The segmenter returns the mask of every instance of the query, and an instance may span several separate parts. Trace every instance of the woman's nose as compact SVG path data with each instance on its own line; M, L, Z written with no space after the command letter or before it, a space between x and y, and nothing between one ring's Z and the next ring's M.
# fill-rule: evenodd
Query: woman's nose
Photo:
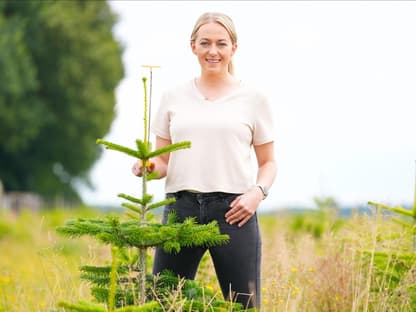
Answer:
M211 46L210 44L209 52L212 56L213 55L217 54L217 49L216 45L212 44Z

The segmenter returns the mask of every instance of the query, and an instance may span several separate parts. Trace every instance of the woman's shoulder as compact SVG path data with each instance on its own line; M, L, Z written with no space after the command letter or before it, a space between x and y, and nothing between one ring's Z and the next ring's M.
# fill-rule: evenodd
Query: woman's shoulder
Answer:
M262 101L266 101L267 100L267 96L265 91L261 88L253 83L251 82L243 81L240 82L241 87L242 92L243 90L244 96L248 96Z

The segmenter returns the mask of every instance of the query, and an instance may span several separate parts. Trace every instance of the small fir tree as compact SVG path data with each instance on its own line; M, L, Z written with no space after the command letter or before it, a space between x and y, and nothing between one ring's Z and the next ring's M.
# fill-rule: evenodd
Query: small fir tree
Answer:
M393 221L402 225L407 229L411 231L413 238L413 253L416 254L416 171L415 172L415 181L414 192L413 205L412 209L407 209L400 206L390 206L385 204L369 201L368 204L380 209L386 210L396 214L407 219L408 220L404 220L396 217L392 218ZM415 169L416 170L416 166Z
M169 214L167 223L163 225L152 221L151 210L175 202L174 198L167 199L154 203L152 195L148 193L147 183L157 177L156 172L149 173L147 169L151 158L185 148L190 148L191 142L179 142L156 150L152 150L148 132L150 107L148 103L146 78L143 78L144 94L144 140L136 139L136 150L100 139L96 141L109 149L115 150L136 158L144 164L143 168L141 198L125 194L117 195L128 202L121 203L127 210L124 219L117 216L108 216L103 219L77 219L67 221L64 226L57 227L57 231L62 234L74 238L86 235L94 237L101 242L110 246L112 261L110 266L81 266L81 277L92 284L91 291L97 303L82 301L76 303L60 302L59 306L68 311L126 312L153 311L243 311L242 305L215 298L217 294L201 286L198 282L181 279L169 272L164 272L156 277L147 273L148 249L159 246L169 253L178 253L182 247L213 246L228 242L228 236L221 234L215 221L205 225L197 224L193 218L186 219L183 223L179 223L175 213Z
M369 261L373 262L376 269L376 277L381 274L381 278L389 281L388 287L392 295L396 295L394 291L404 298L406 295L409 299L409 304L414 311L416 311L416 288L414 282L407 286L404 280L410 275L415 280L414 270L416 263L416 179L415 184L413 206L410 210L398 205L394 206L369 201L368 204L375 207L377 217L383 209L397 216L390 219L401 225L405 231L404 233L410 233L413 239L412 252L410 253L406 250L393 252L389 250L375 250L364 252L370 257ZM403 281L405 286L399 291L396 291ZM399 235L394 233L389 236L393 239ZM379 240L389 239L389 237L380 237Z

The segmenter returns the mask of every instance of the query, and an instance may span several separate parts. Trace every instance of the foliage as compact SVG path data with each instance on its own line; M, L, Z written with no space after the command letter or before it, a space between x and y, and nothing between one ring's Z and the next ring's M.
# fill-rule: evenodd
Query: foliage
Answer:
M367 202L378 210L376 212L378 216L382 210L394 215L398 215L401 218L393 217L390 219L399 225L404 229L403 233L409 233L409 237L413 239L412 253L408 253L408 250L404 249L394 252L391 250L378 250L371 253L367 253L369 258L374 261L375 273L375 282L379 284L381 280L387 281L384 289L389 292L390 296L393 298L401 297L405 291L412 299L409 304L416 311L416 289L414 286L416 279L414 273L416 266L416 181L415 188L414 201L412 209L407 209L400 206L391 206L384 204L371 201ZM407 279L410 274L413 283L410 286L400 287L403 280ZM395 239L398 235L383 235L379 240L383 240ZM377 287L374 291L380 291Z
M9 224L4 221L5 220L0 219L0 240L4 237L5 237L11 233L13 229L12 228Z
M387 290L384 284L373 282L370 289L365 288L365 275L377 271L378 281L383 281L383 267L381 263L370 269L368 258L362 256L362 249L371 250L370 236L375 223L375 217L367 215L358 215L345 219L343 227L331 235L324 234L319 240L315 239L308 233L300 231L294 234L290 228L294 215L274 212L268 214L260 213L259 218L263 244L262 271L262 311L364 311L361 298L370 290L370 305L367 311L394 311L413 312L416 296L411 290L416 283L413 269L404 274L394 290ZM0 252L0 311L63 311L63 308L57 308L58 299L70 302L92 301L91 290L95 285L80 280L79 268L84 265L111 268L110 256L108 247L87 236L74 240L56 235L55 228L57 224L62 225L66 220L81 218L88 219L95 218L104 219L107 212L85 208L66 210L62 209L27 212L17 215L7 212L1 213L0 219L13 230L0 239L0 250L8 252ZM386 218L379 226L378 247L395 252L405 246L411 250L411 233L402 230L400 226ZM202 288L206 294L219 294L214 298L219 298L220 291L212 262L201 265L195 282L195 288L201 282L198 296L202 296ZM132 265L137 261L138 251L133 249L130 255L126 248L126 258L120 253L120 265ZM390 245L385 246L387 233L400 234ZM177 305L181 304L184 297L178 297ZM171 295L165 299L173 304L173 299ZM178 308L174 311L192 311ZM389 277L386 273L384 280L388 281ZM95 303L104 308L104 303ZM88 273L82 269L81 275ZM150 252L149 265L152 260ZM120 278L126 273L120 273ZM206 311L212 311L208 306Z
M413 267L416 262L416 255L410 254L384 253L386 252L374 252L374 258L376 273L377 276L383 275L383 278L389 281L389 287L394 290L399 284L402 277L406 275Z
M144 248L158 246L163 246L166 252L172 253L176 253L180 251L181 246L191 247L202 246L213 246L222 244L228 241L228 236L220 234L216 221L205 225L197 225L192 218L188 218L182 223L170 223L165 225L157 224L149 224L143 226L135 220L130 220L121 222L118 217L109 217L105 220L93 219L80 219L67 221L65 225L56 229L60 233L72 237L78 237L83 235L87 235L95 237L102 242L120 247L131 247Z
M0 88L0 175L6 190L33 191L48 197L63 196L74 199L79 198L74 187L74 181L87 181L87 172L100 155L100 149L90 144L95 138L103 136L108 132L114 116L114 89L123 75L120 44L113 38L112 30L116 18L105 1L21 1L3 0L0 7L0 74L2 81Z
M234 312L242 309L241 304L226 302L217 298L218 293L203 286L200 282L192 280L180 279L171 272L165 270L162 274L155 276L149 274L146 276L147 290L146 294L147 302L158 302L161 304L156 307L154 311L163 311L162 306L169 307L174 301L176 305L179 302L185 306L192 307L191 311L203 311L197 307L204 306L212 311L221 311L221 309L232 308ZM118 282L115 300L117 308L115 311L121 307L127 307L135 304L135 294L134 290L139 287L138 280L133 277L138 275L139 268L134 265L124 264L118 267L117 274ZM81 277L93 284L92 291L98 302L106 303L109 297L110 277L111 266L99 267L85 266L81 268L83 273ZM183 308L186 312L189 309Z
M34 211L24 210L17 215L9 211L0 209L0 223L7 224L10 230L7 235L0 237L0 289L0 311L57 311L56 306L57 298L66 298L70 300L81 298L87 299L90 295L86 285L83 285L77 275L78 268L81 264L81 257L93 263L102 259L91 258L95 254L105 255L107 251L93 240L86 237L74 242L56 235L54 229L57 222L61 225L67 218L82 217L102 216L102 212L98 210L76 207L70 210L59 209Z
M401 217L400 219L395 217L391 219L406 228L404 229L410 230L413 234L413 252L416 253L416 181L415 179L414 194L413 205L412 209L407 209L402 207L398 205L393 207L385 204L369 201L368 204L373 206L381 210L385 210L390 212Z
M89 312L105 312L108 310L102 305L94 304L84 301L82 301L77 304L73 304L64 302L60 302L59 305L60 307L65 308L65 311ZM159 305L155 300L154 302L150 302L141 306L133 306L125 307L114 310L114 312L141 312L164 311L159 309Z
M310 211L305 212L301 214L297 214L293 219L291 223L291 227L294 232L302 231L311 234L315 238L321 238L325 231L336 231L342 226L343 222L339 217L339 209L337 204L332 197L322 198L317 198L317 196L314 200L316 204L318 209L310 209Z

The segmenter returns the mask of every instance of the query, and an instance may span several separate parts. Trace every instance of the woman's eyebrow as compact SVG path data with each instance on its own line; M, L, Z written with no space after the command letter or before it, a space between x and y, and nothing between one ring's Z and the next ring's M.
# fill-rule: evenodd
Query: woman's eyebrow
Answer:
M198 40L203 41L203 40L210 41L217 41L218 42L223 41L227 41L227 39L223 38L224 39L213 40L209 38L205 38L203 37Z

